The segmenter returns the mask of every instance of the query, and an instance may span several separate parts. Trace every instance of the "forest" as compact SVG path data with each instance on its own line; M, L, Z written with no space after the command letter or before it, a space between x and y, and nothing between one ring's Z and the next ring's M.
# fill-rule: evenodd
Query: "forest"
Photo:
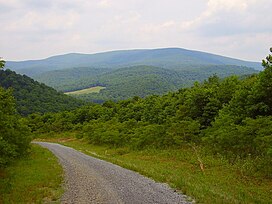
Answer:
M27 117L28 126L36 137L43 133L76 132L78 138L82 138L95 145L108 145L112 147L126 147L136 150L141 150L150 148L165 149L178 149L186 146L195 147L202 147L215 156L220 155L227 159L231 164L245 160L252 162L244 165L250 175L260 174L266 177L272 178L272 81L272 58L270 54L262 63L264 70L258 74L254 74L241 79L236 76L227 77L222 79L215 75L210 77L202 83L196 82L191 88L183 88L175 92L170 92L164 95L152 95L143 99L137 96L129 99L116 102L108 101L101 105L95 104L82 107L75 110L56 113L32 114Z
M196 80L197 81L201 82L216 73L220 77L226 77L234 74L239 76L258 73L258 71L248 67L229 65L215 65L189 66L180 70L174 70L158 67L140 65L142 66L137 66L123 67L115 70L107 69L87 68L89 67L59 70L47 72L33 78L63 92L78 90L98 86L102 86L107 87L98 94L93 93L91 94L87 94L77 95L77 98L90 102L100 103L100 104L108 100L117 101L127 99L136 96L145 97L149 95L156 94L160 95L165 94L170 91L176 91L181 88L192 86Z
M71 110L85 104L84 102L75 99L62 93L58 92L54 89L36 81L25 75L20 75L13 71L8 69L6 70L0 70L0 87L7 89L11 89L14 97L16 102L16 108L19 114L25 116L29 114L34 113L57 112L67 110Z

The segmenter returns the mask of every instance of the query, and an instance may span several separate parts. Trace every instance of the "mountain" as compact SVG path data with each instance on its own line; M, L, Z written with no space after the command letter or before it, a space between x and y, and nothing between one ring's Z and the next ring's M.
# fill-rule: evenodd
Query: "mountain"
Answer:
M129 50L115 51L93 54L82 54L74 53L50 57L42 60L14 61L7 61L6 67L16 71L19 73L25 74L29 76L36 76L45 72L55 70L60 70L70 68L86 67L118 69L117 68L141 65L154 66L174 70L187 70L196 67L200 67L204 65L231 65L251 67L258 70L262 69L261 63L245 61L204 52L188 50L179 48L164 48L160 49L149 49Z
M152 94L163 94L169 91L173 91L183 87L191 86L196 81L202 81L215 73L220 77L225 77L231 75L246 75L258 72L261 68L261 63L244 61L203 52L189 50L178 48L165 48L163 49L149 49L131 50L115 51L93 54L79 54L75 53L50 57L46 59L17 62L7 61L6 67L26 75L30 76L36 80L63 92L74 91L92 87L101 86L106 88L97 93L94 93L76 96L86 100L100 103L106 100L116 100L125 99L136 95L143 97Z
M55 112L74 109L86 103L66 95L58 92L52 88L45 85L36 81L25 75L21 75L8 69L6 70L0 70L0 86L6 88L12 88L14 97L15 97L17 107L17 111L22 115L26 115L38 112L38 113Z

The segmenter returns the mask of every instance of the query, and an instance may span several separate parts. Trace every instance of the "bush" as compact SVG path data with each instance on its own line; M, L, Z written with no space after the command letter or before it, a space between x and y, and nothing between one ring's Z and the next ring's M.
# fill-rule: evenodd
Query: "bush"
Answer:
M21 118L16 114L14 98L13 98L11 90L5 90L0 87L0 167L4 167L12 160L25 154L29 146L31 139L30 135L30 131L26 124L25 120Z
M214 123L212 128L207 129L206 133L206 137L203 139L207 142L212 146L214 151L226 155L231 158L236 157L244 158L248 156L261 156L265 157L269 155L272 147L272 117L260 117L255 119L251 118L247 118L243 120L241 124L235 124L231 118L226 116L226 117L219 119Z

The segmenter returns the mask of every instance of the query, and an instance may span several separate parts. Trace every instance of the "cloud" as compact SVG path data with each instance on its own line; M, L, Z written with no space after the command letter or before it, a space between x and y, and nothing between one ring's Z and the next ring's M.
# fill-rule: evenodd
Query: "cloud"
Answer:
M100 2L99 0L98 6L101 8L109 8L111 5L109 1L107 0L101 0Z
M227 0L229 1L221 0L209 0L208 3L208 12L214 13L222 10L231 10L231 11L235 10L239 11L243 11L250 5L248 4L256 3L256 0Z
M0 54L9 59L43 58L51 55L72 52L80 52L91 53L108 50L121 49L168 47L180 47L205 51L246 59L258 60L263 57L271 43L272 30L271 29L272 15L269 15L272 9L272 2L268 0L194 0L187 1L183 0L113 0L45 0L41 1L31 0L0 0L0 15L2 28L0 35Z
M76 22L78 18L78 14L76 12L69 10L61 10L57 8L53 8L52 1L47 0L42 3L39 7L39 9L33 9L33 4L25 10L19 8L23 8L25 5L18 3L13 2L13 4L9 4L10 8L12 8L11 13L14 13L14 9L18 8L19 10L15 12L18 15L9 15L10 19L6 19L6 21L2 21L3 26L2 31L9 33L17 33L22 35L24 33L29 34L42 33L47 34L51 32L60 32L68 29L73 27ZM45 5L47 5L47 8L52 7L52 8L45 11ZM34 2L33 0L29 0L26 2ZM39 5L34 5L35 8Z
M192 20L188 21L182 23L182 28L186 31L193 31L198 32L203 35L209 36L213 36L235 35L240 33L271 32L271 27L267 26L272 20L272 15L267 15L271 10L272 6L272 2L267 0L262 0L258 1L254 0L227 0L229 1L221 0L209 0L207 4L207 9L201 13L198 17Z

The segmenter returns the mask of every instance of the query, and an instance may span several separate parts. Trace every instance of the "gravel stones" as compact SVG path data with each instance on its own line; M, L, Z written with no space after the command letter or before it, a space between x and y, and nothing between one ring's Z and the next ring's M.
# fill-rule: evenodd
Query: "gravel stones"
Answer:
M64 169L65 173L65 192L61 200L62 203L69 204L73 204L78 203L83 204L87 203L120 204L140 204L149 203L164 204L191 203L186 200L186 196L178 193L165 184L158 183L139 174L130 170L125 169L119 166L113 164L84 154L71 148L61 145L53 143L39 142L35 142L38 144L49 149L51 151L58 157L60 162Z

